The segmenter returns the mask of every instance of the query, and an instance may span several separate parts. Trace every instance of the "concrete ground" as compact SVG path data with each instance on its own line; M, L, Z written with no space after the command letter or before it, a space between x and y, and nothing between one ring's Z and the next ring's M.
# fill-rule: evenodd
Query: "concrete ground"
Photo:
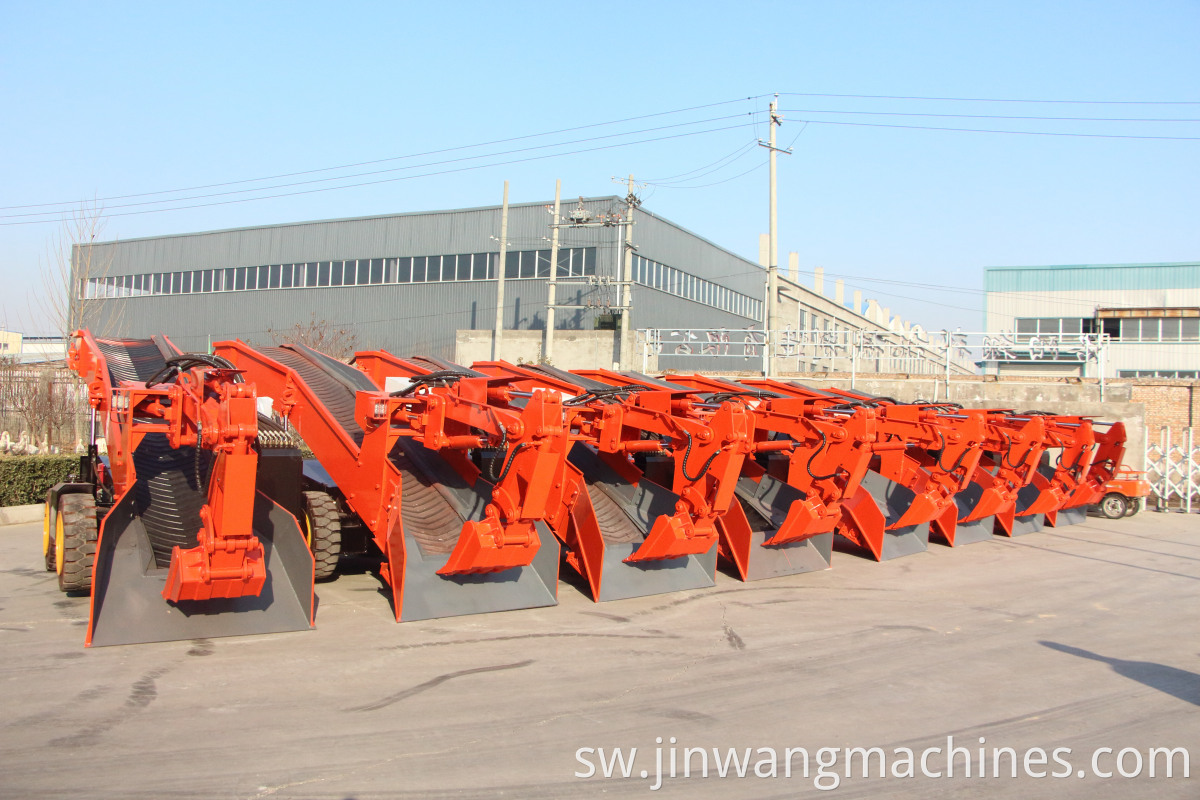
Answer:
M669 772L672 736L681 776L683 748L753 749L752 764L770 777L717 777L665 778L657 794L675 797L813 797L841 775L834 797L1197 798L1200 794L1200 523L1196 517L1148 512L1116 522L1093 518L1078 526L951 549L935 544L925 553L881 564L836 552L833 570L745 585L723 574L714 589L596 605L564 581L558 607L397 625L372 573L351 574L319 587L318 629L310 632L92 649L82 647L87 600L62 596L41 565L39 524L0 527L0 796L7 798L394 798L655 796L657 737L663 737L663 772ZM987 777L962 775L966 755L957 756L955 778L923 776L919 759L924 748L946 748L947 737L974 751L985 747ZM991 748L1045 749L1048 765L1032 750L1029 771L1067 773L1070 777L1010 777L1006 755L995 778ZM598 755L580 748L638 748L630 778L604 778ZM889 777L861 778L861 755L846 779L844 747L883 748ZM1189 748L1191 778L1183 778L1180 754L1168 779L1162 755L1150 780L1147 753L1150 747ZM794 751L791 778L784 775L785 750L802 746L812 755L808 779ZM840 758L818 782L816 758L821 747ZM1141 777L1127 780L1115 772L1121 749L1126 773L1143 760ZM945 752L927 757L928 773L945 773ZM1105 746L1096 763L1109 779L1091 774L1092 751ZM900 747L915 751L914 777L907 777L906 757Z

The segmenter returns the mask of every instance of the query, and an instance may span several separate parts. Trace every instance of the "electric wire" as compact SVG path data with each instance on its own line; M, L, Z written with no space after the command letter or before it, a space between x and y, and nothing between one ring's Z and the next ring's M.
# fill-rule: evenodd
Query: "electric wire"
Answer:
M914 100L929 101L1015 103L1044 104L1122 105L1200 105L1200 101L1106 100L1053 99L966 98L960 97L910 96L852 94L809 93L782 92L780 96L817 97L858 99Z
M798 114L807 113L861 115L948 118L987 119L1033 121L1076 121L1099 122L1142 122L1157 123L1176 122L1191 123L1200 122L1200 118L1133 118L1111 117L1072 117L1050 116L1010 115L958 114L922 112L810 109L784 109L786 113Z
M304 170L261 177L236 180L181 188L106 197L89 200L74 200L10 206L0 206L0 210L10 210L24 208L34 208L57 205L75 206L82 202L95 202L102 203L118 200L218 188L246 183L267 181L383 163L496 145L553 135L694 111L753 100L766 95L758 95L661 112L602 122L569 127L546 132L505 138L478 143L334 166Z
M806 120L812 124L863 127L960 132L1038 136L1089 138L1143 140L1200 141L1200 137L1149 135L1089 133L1071 132L1029 131L962 128L858 122L823 120Z
M180 202L302 186L350 179L463 162L572 145L683 127L740 118L746 115L738 114L679 123L663 126L543 145L534 146L479 155L467 156L409 166L389 168L326 178L320 178L246 189L239 189L185 197L120 204L108 207L115 209ZM17 214L0 214L0 219L9 219L40 216L61 216L64 211L43 211ZM104 216L117 216L106 212Z
M226 205L318 193L429 177L573 155L590 152L664 141L737 129L749 126L749 121L736 124L628 142L623 142L563 152L537 155L480 165L474 165L403 176L393 177L338 186L316 188L256 197L242 198L179 206L112 213L104 213L104 218L149 214ZM54 223L61 222L61 216L51 219L7 221L0 222L0 226L9 226Z

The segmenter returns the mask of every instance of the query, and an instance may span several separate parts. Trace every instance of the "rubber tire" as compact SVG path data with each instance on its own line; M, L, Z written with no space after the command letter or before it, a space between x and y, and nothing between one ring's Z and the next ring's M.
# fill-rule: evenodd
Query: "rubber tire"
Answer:
M68 494L60 496L58 506L58 519L56 523L61 520L62 542L62 555L56 554L56 559L61 558L61 569L58 575L60 589L64 592L77 592L90 593L98 532L95 499L89 494Z
M52 495L48 490L43 512L43 549L45 568L48 572L56 572L56 523L57 509L52 503Z
M1128 508L1125 514L1126 517L1130 517L1136 515L1141 509L1142 503L1140 498L1131 498L1128 504Z
M1100 501L1099 508L1101 515L1108 519L1119 519L1125 516L1128 510L1129 502L1127 498L1122 494L1113 492L1108 494Z
M342 547L340 514L335 498L324 491L304 491L305 518L305 531L314 560L314 580L325 580L335 576Z

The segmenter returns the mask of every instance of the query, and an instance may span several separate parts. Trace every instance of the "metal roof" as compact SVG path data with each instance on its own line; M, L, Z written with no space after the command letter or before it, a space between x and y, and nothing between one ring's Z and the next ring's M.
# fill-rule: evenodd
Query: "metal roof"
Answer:
M1024 267L990 267L985 270L985 292L1016 292L1106 290L1120 291L1186 289L1200 288L1200 261L1167 263L1059 265Z

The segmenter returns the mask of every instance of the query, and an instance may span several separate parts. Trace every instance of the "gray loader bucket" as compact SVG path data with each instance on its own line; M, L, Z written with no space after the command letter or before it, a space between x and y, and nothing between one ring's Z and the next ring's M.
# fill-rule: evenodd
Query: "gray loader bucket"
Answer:
M715 544L705 553L652 561L629 562L625 560L640 548L657 519L675 513L679 495L645 477L635 485L624 480L589 447L577 442L570 453L571 461L582 473L587 484L588 498L600 529L602 550L595 562L586 566L597 575L584 577L597 578L594 601L604 602L715 586L717 548Z
M952 545L959 546L993 539L995 516L991 515L968 522L961 521L975 510L983 494L982 486L974 482L970 482L954 495L953 499L959 520L955 523ZM930 531L938 529L936 521Z
M557 586L561 547L548 527L539 521L535 525L541 544L530 565L512 568L492 573L442 576L436 573L447 563L450 553L425 553L420 541L405 533L404 596L400 617L402 622L484 613L553 606L557 604Z
M1056 528L1060 528L1085 522L1087 517L1087 506L1079 507L1060 509L1055 513L1052 526Z
M253 531L263 544L267 577L260 596L170 603L162 595L169 569L158 566L143 522L135 513L135 492L129 490L110 511L101 524L93 574L91 607L87 643L91 647L283 632L311 629L313 616L313 559L294 516L260 493L255 498Z
M768 474L756 481L746 477L739 478L735 491L752 533L746 556L744 580L750 581L830 569L833 540L833 531L813 535L803 540L771 545L764 544L783 526L792 502L801 502L806 498L802 491Z
M915 496L912 490L883 476L871 470L862 479L861 486L868 491L878 504L885 517L886 527L879 560L884 561L926 551L928 547L929 533L929 522L898 528L890 528L894 523L901 518L911 505Z

